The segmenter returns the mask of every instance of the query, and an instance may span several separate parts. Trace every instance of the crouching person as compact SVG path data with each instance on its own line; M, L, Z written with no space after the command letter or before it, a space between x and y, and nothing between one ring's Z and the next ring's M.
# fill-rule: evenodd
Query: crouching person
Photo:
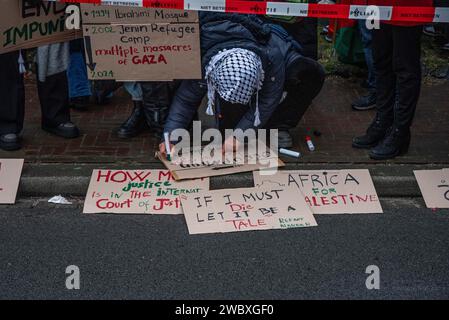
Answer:
M178 89L171 105L164 132L170 133L177 129L188 129L191 122L203 98L207 93L208 99L207 114L215 115L220 128L239 129L244 130L262 128L279 130L279 147L291 147L292 139L289 130L296 126L316 95L320 92L324 81L324 71L317 62L300 54L300 47L281 27L268 24L256 17L234 14L200 13L202 61L205 77L203 81L191 80L184 80ZM165 143L160 143L160 152L165 154Z

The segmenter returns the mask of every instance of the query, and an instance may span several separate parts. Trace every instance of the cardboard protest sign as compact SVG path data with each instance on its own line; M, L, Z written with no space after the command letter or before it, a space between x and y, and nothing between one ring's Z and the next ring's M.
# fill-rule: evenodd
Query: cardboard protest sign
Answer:
M83 28L89 79L96 80L102 80L113 79L121 81L168 81L176 79L201 79L200 31L197 12L162 9L153 9L118 6L101 6L86 4L81 7L84 20Z
M383 211L370 175L368 170L360 169L352 170L335 170L325 171L309 170L287 171L280 171L274 175L262 176L254 172L254 182L256 186L265 185L272 183L285 187L292 188L303 193L306 203L311 207L313 214L339 214L362 213L382 213Z
M25 0L0 0L0 54L7 52L36 47L47 44L69 41L82 36L81 30L67 30L65 24L66 15L65 11L67 4L55 2L47 2L45 1L38 5L31 5Z
M275 153L269 150L266 152L262 152L253 156L247 154L240 158L237 152L232 162L228 163L209 163L198 161L194 161L194 149L190 152L192 153L181 155L176 162L168 160L157 151L156 156L171 173L176 180L181 180L226 175L254 171L262 169L277 168L285 165L278 157Z
M83 213L110 213L133 214L182 214L182 210L179 196L183 194L196 194L209 189L209 179L200 179L183 182L175 182L168 170L112 170L102 169L93 171L85 201Z
M24 161L23 159L0 159L0 204L14 204L15 202L19 184Z
M181 196L184 213L190 234L219 233L229 232L295 228L317 226L316 222L310 209L302 197L298 197L297 191L291 188L274 186L266 188L251 188L229 189L210 191L204 191L199 194L187 194Z
M445 169L441 170L417 170L413 172L417 181L425 202L428 208L449 208L449 169Z

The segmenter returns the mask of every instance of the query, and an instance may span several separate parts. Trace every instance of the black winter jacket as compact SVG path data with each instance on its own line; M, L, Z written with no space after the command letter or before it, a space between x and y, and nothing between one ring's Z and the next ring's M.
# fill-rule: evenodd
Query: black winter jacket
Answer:
M300 55L299 50L299 45L291 39L288 35L273 29L270 25L254 16L235 14L209 13L201 12L200 16L201 34L201 47L203 74L211 58L216 54L224 49L241 48L252 51L258 55L261 59L265 73L265 78L262 88L259 92L259 107L261 127L267 122L281 100L283 91L287 66ZM164 131L169 132L179 128L186 129L188 128L203 98L207 92L207 83L203 80L184 80L178 89L170 108ZM235 127L244 130L254 127L255 113L255 105L253 102L251 107Z

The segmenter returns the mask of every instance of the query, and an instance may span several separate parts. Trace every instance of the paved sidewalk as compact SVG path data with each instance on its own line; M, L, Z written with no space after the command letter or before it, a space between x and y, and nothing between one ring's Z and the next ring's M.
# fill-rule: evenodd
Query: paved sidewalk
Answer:
M132 107L130 98L121 90L115 97L110 105L102 106L93 106L86 112L72 111L72 118L81 128L83 134L79 139L65 140L51 136L40 129L40 111L34 81L29 81L26 86L27 100L24 136L24 148L16 152L0 152L0 158L25 158L27 163L116 163L146 163L155 162L152 156L158 142L149 132L128 140L116 138L115 131L127 117ZM353 136L364 132L375 111L357 112L351 110L350 103L361 91L355 81L332 77L327 80L324 88L295 131L295 149L302 151L303 157L298 160L285 157L285 161L301 163L379 163L370 160L366 151L352 149L351 140ZM438 84L424 85L413 129L413 139L409 154L388 162L392 164L449 164L449 82L443 82ZM322 132L321 137L313 137L317 150L312 153L307 150L304 140L306 128Z

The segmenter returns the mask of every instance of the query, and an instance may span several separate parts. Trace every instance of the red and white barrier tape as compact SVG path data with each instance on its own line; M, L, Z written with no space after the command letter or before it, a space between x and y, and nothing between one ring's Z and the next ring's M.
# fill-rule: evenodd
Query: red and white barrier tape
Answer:
M367 6L355 5L327 4L312 4L281 2L262 1L220 0L48 0L70 3L88 3L106 5L114 5L169 9L190 10L218 12L229 12L249 14L263 14L285 16L309 17L320 18L357 19L363 19L367 18L366 10ZM449 22L449 8L435 7L410 7L388 6L379 6L379 20L384 21L438 23Z

